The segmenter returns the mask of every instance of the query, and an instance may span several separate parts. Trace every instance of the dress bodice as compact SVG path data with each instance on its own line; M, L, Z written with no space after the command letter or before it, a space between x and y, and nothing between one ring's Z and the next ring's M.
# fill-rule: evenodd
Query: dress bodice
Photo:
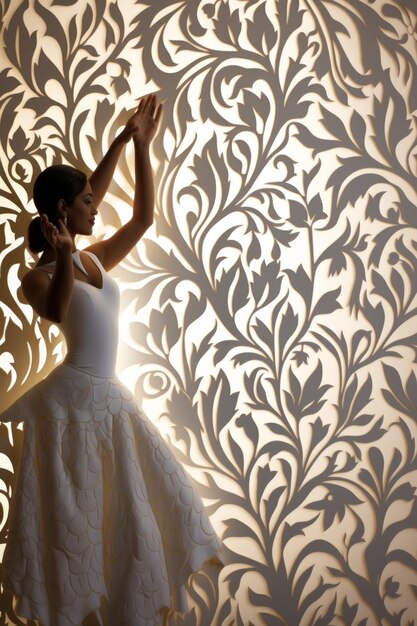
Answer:
M83 254L88 254L99 269L102 277L102 287L98 288L81 280L74 279L73 294L65 320L58 325L65 337L67 348L67 354L64 361L67 365L82 370L91 375L101 377L109 377L114 376L118 342L118 325L120 294L117 283L107 274L96 255L85 250ZM84 273L88 274L82 264L79 251L73 253L74 264ZM37 267L50 273L55 262L46 265Z

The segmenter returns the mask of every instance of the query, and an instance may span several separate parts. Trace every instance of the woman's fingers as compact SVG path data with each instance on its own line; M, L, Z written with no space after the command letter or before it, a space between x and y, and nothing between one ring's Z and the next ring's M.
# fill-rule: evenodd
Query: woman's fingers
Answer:
M156 96L155 94L148 94L145 98L144 113L148 114L152 114L152 110L155 108Z
M157 104L156 95L154 94L153 93L150 99L149 112L149 113L151 117L153 117L156 109Z
M58 234L58 230L56 226L49 221L48 217L44 214L41 215L41 229L46 239L52 246L56 240Z
M60 234L65 234L66 230L66 228L64 223L59 217L57 220L57 230L58 230Z
M157 98L156 94L149 94L141 98L134 117L138 115L148 115L153 118L157 109Z
M143 109L145 102L143 97L142 97L139 102L136 113L139 113Z
M58 230L55 225L51 224L48 224L47 233L47 238L50 243L53 243L56 239L57 233L58 235Z
M155 118L154 118L156 123L158 123L161 116L162 110L162 104L161 102L158 106L158 108L156 110Z

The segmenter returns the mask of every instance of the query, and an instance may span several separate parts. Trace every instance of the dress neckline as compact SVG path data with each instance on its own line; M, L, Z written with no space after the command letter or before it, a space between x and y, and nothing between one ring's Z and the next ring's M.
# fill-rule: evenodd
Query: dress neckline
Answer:
M81 272L88 276L88 272L85 269L82 263L80 255L81 250L77 249L71 253L75 264ZM55 264L55 259L53 260L40 266L38 266L39 268L46 267L50 265ZM87 254L89 253L86 250Z
M85 269L82 263L80 255L80 250L76 249L72 254L74 261L75 264L81 272L88 276L88 272Z
M98 262L93 259L92 260L98 269L101 275L102 282L100 287L96 286L90 282L81 280L76 278L74 280L83 284L89 285L91 287L100 291L104 288L104 276L102 268L99 260L95 254L88 251L89 250L83 250L89 257L93 256ZM82 263L80 255L81 251L77 249L72 252L73 261L77 268L89 278L89 275ZM55 258L54 260L38 267L38 269L43 269L55 263Z

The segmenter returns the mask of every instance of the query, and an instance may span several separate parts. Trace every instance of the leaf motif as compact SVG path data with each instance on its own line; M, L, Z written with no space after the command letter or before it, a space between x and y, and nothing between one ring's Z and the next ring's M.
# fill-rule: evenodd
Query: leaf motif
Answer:
M279 333L279 348L281 353L283 352L284 348L288 341L294 333L297 327L298 321L298 315L295 315L292 307L290 302L288 303L287 310L283 316L281 322Z
M37 64L35 64L34 71L35 78L39 88L45 94L45 86L47 81L51 79L56 79L61 85L63 78L58 69L42 49L39 55L39 59Z
M394 502L400 500L406 501L410 501L415 499L415 494L416 488L412 486L410 482L408 482L401 485L391 492L390 496L387 499L387 504L390 505Z
M243 429L245 433L250 440L254 444L255 450L258 444L259 438L259 430L253 418L251 413L240 415L236 420L236 426Z
M315 317L316 315L329 314L342 307L341 306L337 299L341 291L340 287L327 293L321 296L314 308L312 316Z
M362 414L355 418L352 423L356 426L364 426L370 423L373 419L373 415L369 414Z
M331 621L335 616L335 612L337 596L335 594L334 597L332 601L329 605L324 615L315 621L313 626L330 626Z
M279 486L274 489L269 496L268 499L264 500L266 504L266 518L269 522L276 511L279 501L283 493L285 492L286 488L285 486Z
M311 280L305 271L302 265L299 265L296 271L288 269L284 272L287 274L292 286L302 297L307 304L311 302L313 286Z
M340 140L341 145L345 146L349 146L352 144L351 139L348 134L345 126L339 116L333 113L321 105L320 108L322 115L321 121L326 130L334 137Z
M319 416L314 422L310 424L312 429L311 449L314 449L318 444L324 440L328 432L330 427L327 423L325 426Z
M285 522L284 527L282 538L282 544L284 548L287 545L288 541L294 537L300 535L304 535L304 529L311 525L316 521L318 516L316 516L309 520L297 522L290 525L288 522Z
M199 421L197 411L195 406L193 406L191 399L181 390L173 389L167 402L168 413L175 419L177 415L180 420L182 425L194 432L198 428L202 431L202 427Z
M296 603L299 604L301 596L305 589L308 582L315 566L312 565L302 572L294 586L293 595L294 599L298 602Z
M319 410L322 404L319 401L326 391L331 388L331 385L324 385L320 386L322 379L322 366L320 361L319 361L316 368L307 379L303 388L300 400L300 407L303 416L311 414Z
M347 626L352 626L354 620L356 616L358 608L358 604L351 605L349 604L346 595L343 601L342 608L343 617L345 620L347 624Z
M119 28L121 34L122 33L124 32L124 23L123 16L117 2L115 1L116 2L111 2L109 5L109 11L112 18ZM162 54L165 61L165 56L162 52ZM162 48L158 49L161 53L162 49ZM170 64L172 64L172 61L170 61Z
M372 292L377 294L383 297L390 305L395 315L399 314L397 304L394 297L388 284L384 278L380 273L375 270L372 270L372 281L374 285Z
M230 11L230 9L227 3L221 3L218 10L217 19L213 20L215 27L215 33L220 40L224 43L229 44L233 44L231 34L233 30L229 28L233 21L233 26L236 21L236 16L238 19L238 12L237 10L233 12L235 15L232 20L233 15Z
M85 35L91 26L93 19L93 12L90 5L88 3L83 14L81 26L81 31L82 35Z
M224 538L233 537L248 537L254 540L258 544L260 544L260 541L256 533L253 528L249 526L245 523L240 520L233 518L229 518L224 521L226 528L224 532Z
M226 375L223 371L220 371L219 377L211 379L210 385L207 393L202 394L203 398L204 414L208 420L214 423L216 430L218 435L223 429L232 419L236 412L236 405L239 393L231 393L230 385ZM214 409L214 403L217 396L218 396L217 406Z
M383 421L382 417L376 420L371 429L363 434L349 435L344 435L340 437L340 441L347 441L353 444L362 442L363 443L367 443L374 442L381 438L387 431L381 427Z
M254 48L259 52L263 54L263 41L265 41L266 48L266 52L268 52L273 48L277 41L277 32L271 23L266 12L266 7L264 2L258 6L253 15L253 21L247 20L247 37Z
M288 436L288 431L281 425L277 423L270 422L266 424L270 429L273 433L284 436Z
M273 334L270 329L262 320L258 319L254 328L259 338L269 347L273 345Z
M226 619L231 613L231 601L229 597L224 603L219 613L218 622L220 624L224 624L226 620Z
M371 401L370 395L372 391L372 379L369 373L365 382L362 386L357 393L354 401L351 408L351 415L355 416Z
M215 347L216 353L213 360L214 365L218 365L218 363L222 360L235 348L241 347L241 344L235 340L227 340L221 341L216 343Z
M366 294L364 296L364 304L362 308L362 311L367 319L371 324L375 332L376 336L380 336L382 332L384 326L385 320L385 313L381 303L379 301L375 307L374 307L369 300Z
M248 593L250 602L254 606L259 606L263 607L274 608L273 605L272 600L268 595L258 593L254 591L250 588L248 588Z
M391 393L384 389L382 391L386 400L396 408L399 408L400 411L407 410L409 406L409 402L404 390L400 376L397 370L393 367L383 363L383 369L385 377L390 389Z
M323 210L323 203L321 199L320 194L316 194L308 203L308 211L311 221L315 221L323 219L327 217L326 213Z
M239 271L239 277L235 287L232 293L232 314L234 315L242 308L246 305L249 299L248 295L249 293L249 289L248 280L242 266L240 264Z
M252 238L252 240L249 246L247 254L247 261L249 265L253 260L255 260L261 258L262 253L261 252L261 248L258 237L254 234Z
M378 488L372 475L369 471L364 468L363 467L360 471L359 476L360 480L364 483L368 485L375 494L378 494Z
M83 58L78 64L75 69L75 77L77 78L82 74L88 71L93 67L95 66L96 62L94 59L88 58Z
M356 523L356 527L350 538L349 543L349 551L351 547L359 543L363 543L365 541L364 537L365 529L364 524L361 518L352 510Z
M396 580L395 582L392 576L386 580L385 585L385 591L388 596L393 598L400 597L400 594L397 593L398 590L400 585Z
M242 567L231 572L225 577L225 581L229 583L231 596L234 597L236 593L240 586L242 577L249 572L253 572L252 568ZM220 626L221 621L218 625Z
M326 569L335 577L340 578L344 578L346 577L345 573L341 570L340 569L327 566L326 565Z
M276 471L271 470L268 464L263 467L259 467L258 471L257 480L257 501L260 502L262 495L268 486L270 482L274 479L276 475Z
M355 362L355 358L357 351L362 339L366 339L367 348L369 346L371 339L371 332L363 330L358 330L353 335L351 344L352 346L352 362Z
M332 588L336 587L340 583L323 583L323 578L324 577L320 576L320 581L316 588L305 596L300 604L300 614L304 614L316 601L322 598L325 591Z
M260 612L260 616L261 616L266 626L287 626L287 623L285 622L281 619L275 614Z
M308 216L306 208L299 202L294 200L289 202L290 216L288 221L295 226L299 228L306 227L308 224L307 220Z

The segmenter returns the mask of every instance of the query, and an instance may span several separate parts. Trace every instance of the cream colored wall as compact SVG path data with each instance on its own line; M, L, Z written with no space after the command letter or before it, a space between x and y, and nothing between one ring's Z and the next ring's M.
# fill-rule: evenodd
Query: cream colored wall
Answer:
M26 228L35 210L30 196L33 177L46 165L59 160L92 170L139 96L155 90L164 101L164 119L153 153L158 193L156 222L115 273L122 291L120 375L173 445L195 480L224 543L227 562L218 588L208 575L196 577L190 591L195 610L177 624L210 626L410 625L417 621L416 536L416 358L417 212L416 207L417 13L415 1L318 0L159 2L56 0L2 2L0 64L1 327L1 399L4 408L61 360L64 347L57 329L37 320L23 300L18 281L33 260L23 246ZM101 211L95 235L106 238L130 214L132 153L128 150ZM0 541L5 542L11 476L20 431L2 425L0 490L3 513Z

